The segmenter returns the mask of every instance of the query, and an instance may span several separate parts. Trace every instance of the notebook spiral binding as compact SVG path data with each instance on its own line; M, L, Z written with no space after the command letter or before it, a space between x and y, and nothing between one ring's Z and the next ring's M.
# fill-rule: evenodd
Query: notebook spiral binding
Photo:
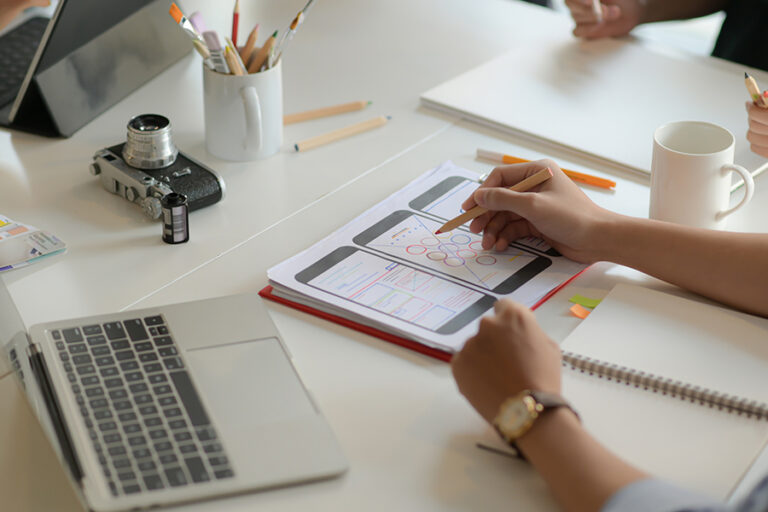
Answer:
M704 405L740 415L768 420L768 405L759 402L717 392L709 389L670 379L618 365L564 351L562 355L562 364L566 367L570 366L574 370L639 388L674 397L678 397L682 400Z

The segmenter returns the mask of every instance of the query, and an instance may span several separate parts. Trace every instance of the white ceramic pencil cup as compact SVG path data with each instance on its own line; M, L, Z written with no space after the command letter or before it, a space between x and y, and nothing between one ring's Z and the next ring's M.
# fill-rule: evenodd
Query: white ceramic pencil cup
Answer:
M283 135L283 112L281 64L279 61L273 68L260 72L238 76L215 72L204 65L204 107L206 147L211 154L222 159L237 161L246 161L264 158L277 153L282 145Z

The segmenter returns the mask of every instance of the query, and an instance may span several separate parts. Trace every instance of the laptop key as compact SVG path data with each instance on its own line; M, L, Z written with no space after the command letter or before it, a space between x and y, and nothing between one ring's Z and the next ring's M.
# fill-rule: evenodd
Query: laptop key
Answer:
M156 465L153 460L149 460L141 462L138 465L138 469L143 472L151 471L152 470L156 469Z
M184 445L180 447L180 451L184 454L195 453L198 451L196 446L191 444L187 444L189 445Z
M128 410L132 409L132 405L130 401L126 400L121 400L119 401L115 401L113 405L113 406L117 411L121 411Z
M127 471L129 472L118 473L118 477L120 481L131 481L136 479L136 474L132 471Z
M150 450L145 448L141 448L133 451L132 453L134 457L134 458L139 459L151 457L152 454Z
M66 348L65 344L61 341L57 341L55 344L56 348L60 351L62 351L66 349Z
M98 377L94 375L88 375L90 376L85 376L81 378L81 382L83 386L89 386L98 385L100 381Z
M167 358L163 360L165 365L168 370L173 370L180 369L184 367L183 363L180 358L176 357L170 357L172 358Z
M117 424L113 421L109 421L107 422L99 423L99 429L103 432L104 432L117 429Z
M79 344L74 344L69 346L69 350L71 354L75 355L76 354L81 354L89 352L86 345L82 343L77 343Z
M120 351L115 353L115 358L119 361L123 361L131 359L135 359L135 355L133 351L129 350L123 350L125 351Z
M88 397L92 397L103 396L104 394L104 389L101 387L94 387L90 388L87 388L85 392L86 396Z
M182 419L177 419L179 420L174 420L169 422L169 426L173 429L182 429L187 427L187 425L186 421Z
M92 363L92 357L88 354L82 354L78 355L74 355L72 359L75 364L79 365Z
M121 323L119 322L108 322L103 325L105 332L109 340L114 340L126 337L126 334Z
M177 404L176 398L172 396L163 396L165 397L160 397L158 400L159 405L163 407L164 407Z
M192 439L192 435L188 432L184 431L186 432L179 432L174 434L174 439L178 442L188 441Z
M101 327L100 325L96 324L92 325L89 325L82 328L83 333L87 336L100 334L102 332Z
M131 434L141 432L142 428L139 424L131 423L133 424L129 424L123 425L123 431L127 434Z
M133 412L124 412L126 413L122 413L118 414L118 419L122 422L127 422L134 421L137 419L137 415Z
M54 330L52 331L51 332L52 338L55 340L61 340L61 332L58 330Z
M155 384L161 383L163 382L167 382L167 377L163 374L154 374L149 376L149 379L150 383Z
M91 348L91 353L95 356L99 357L101 356L105 356L111 354L111 351L109 346L105 345L100 345L102 346L96 346Z
M151 475L144 475L143 478L145 484L148 490L152 490L163 489L164 485L159 475L153 474Z
M131 319L123 322L123 324L128 333L128 335L133 342L149 339L149 337L140 319Z
M70 357L68 353L66 352L60 352L60 358L62 362L66 362L70 360Z
M113 377L119 375L119 370L115 367L108 367L106 368L102 368L101 367L100 372L103 377Z
M111 348L116 351L123 350L130 348L130 343L126 340L117 340L119 341L114 341L110 343Z
M125 458L121 458L119 459L115 459L112 461L113 465L116 469L127 468L131 467L131 463L130 459Z
M139 371L134 372L126 373L125 376L126 381L131 382L135 382L144 380L143 379L143 374Z
M228 463L228 461L227 457L223 456L215 456L209 458L209 463L213 466L223 465Z
M134 397L134 401L138 404L145 404L152 403L153 401L152 396L148 394L141 394L143 395L138 395Z
M143 446L147 444L146 438L143 436L134 436L128 438L129 445L133 447L139 446Z
M139 407L139 412L143 415L147 415L156 414L158 411L156 407L151 405L147 406Z
M157 327L159 334L164 335L168 334L169 332L167 326L162 325Z
M187 481L183 471L180 467L174 467L165 469L165 475L169 483L172 487L176 487L186 485Z
M165 441L165 442L154 443L154 447L155 451L159 452L172 450L173 446L170 442Z
M163 317L159 315L155 315L157 316L146 317L144 318L144 322L149 326L153 326L158 325L163 323Z
M208 425L211 423L206 413L195 388L187 372L181 371L170 373L171 378L185 408L190 420L194 426L199 426Z
M221 469L223 470L214 471L214 474L217 479L229 478L234 476L233 470L229 469Z
M89 345L93 347L97 346L101 346L106 347L108 348L106 344L106 339L104 335L98 335L96 336L91 336L87 337L87 341Z
M104 366L111 366L115 364L115 361L113 357L109 356L103 356L101 357L97 357L95 360L96 365L101 367Z
M117 446L113 446L108 449L108 453L113 456L125 455L127 453L125 447L121 446L123 445L119 445Z
M94 415L95 419L99 420L112 418L112 413L111 411L107 409L108 410L100 410L95 412Z
M190 458L184 458L185 462L193 481L197 483L209 481L210 477L207 472L203 463L202 459L199 457L192 457Z
M137 343L134 345L134 349L138 352L142 352L150 350L153 350L154 348L153 344L150 342L139 342L141 343Z
M81 330L78 328L70 328L66 329L63 329L62 332L64 339L67 343L75 343L83 341L83 336Z
M154 386L153 389L154 393L157 395L167 394L172 392L172 390L170 386L166 385L161 385L157 386Z
M161 463L161 464L166 465L172 464L177 462L178 459L176 455L171 453L172 454L165 454L160 456L159 459Z
M175 347L170 346L172 347L163 347L158 349L158 351L161 357L166 357L173 356L178 354L175 348Z
M161 426L162 424L162 419L158 417L152 417L151 418L147 418L144 422L147 427L154 427Z
M144 363L147 363L155 361L159 360L158 359L158 355L153 352L144 352L146 353L141 353L139 356L139 360Z
M109 406L108 405L108 401L106 399L101 398L101 399L90 400L90 405L92 409L96 409Z
M181 410L178 408L173 408L169 409L165 409L163 412L167 418L171 418L179 416L182 414Z
M212 444L205 445L203 449L205 453L209 453L207 454L222 452L223 450L222 444L214 443Z
M121 370L128 371L135 370L139 368L139 366L138 362L134 361L127 361L120 363Z
M122 441L122 436L118 433L111 433L113 434L108 434L103 437L105 443L117 443Z
M107 388L122 387L124 384L122 380L122 379L116 377L116 378L105 379L104 383Z
M197 436L200 441L208 441L216 439L216 435L215 431L211 428L203 428L196 431Z
M123 490L125 494L132 494L137 493L141 491L141 487L139 485L133 484L135 485L129 485L123 486Z
M173 342L170 336L162 336L160 337L153 338L154 342L157 347L173 345Z
M128 396L128 392L124 389L113 389L113 390L109 392L109 397L114 400L118 400L122 398L127 398Z
M155 440L167 438L168 436L167 432L165 430L159 429L161 430L153 430L149 432L150 436L151 439Z
M152 373L159 372L163 370L162 365L159 363L152 363L144 365L144 369L146 373Z
M83 366L78 366L77 369L78 374L83 375L87 375L96 372L95 367L92 365L81 365Z

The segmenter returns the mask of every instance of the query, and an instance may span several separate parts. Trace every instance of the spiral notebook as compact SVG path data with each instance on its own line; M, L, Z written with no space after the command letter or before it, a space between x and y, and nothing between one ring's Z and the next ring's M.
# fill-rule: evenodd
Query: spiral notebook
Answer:
M768 402L768 319L762 318L636 286L619 284L561 344L564 356L563 393L580 413L587 429L599 440L620 456L649 473L721 499L729 497L768 439L768 424L761 404Z

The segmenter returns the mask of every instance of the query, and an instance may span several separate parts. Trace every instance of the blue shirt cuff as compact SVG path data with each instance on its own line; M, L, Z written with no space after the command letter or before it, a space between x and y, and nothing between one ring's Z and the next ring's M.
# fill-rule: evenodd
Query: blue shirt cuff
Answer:
M682 511L693 512L697 511L718 512L723 512L727 510L725 504L714 500L710 497L687 490L683 488L658 479L649 478L634 482L620 489L609 498L602 508L602 512L671 512Z

